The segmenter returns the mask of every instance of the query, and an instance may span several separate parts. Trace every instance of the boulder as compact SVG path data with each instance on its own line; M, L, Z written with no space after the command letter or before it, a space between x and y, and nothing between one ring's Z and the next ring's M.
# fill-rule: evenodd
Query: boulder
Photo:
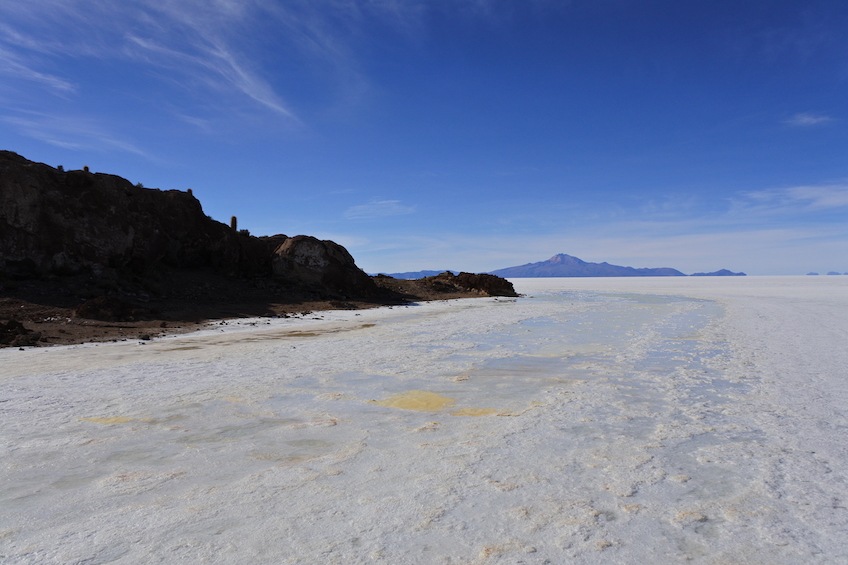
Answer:
M36 345L41 338L41 334L25 328L22 323L16 320L8 320L4 322L0 322L0 345L6 345L15 347Z
M378 288L370 277L356 266L353 258L344 247L331 241L318 239L311 236L299 235L285 240L273 253L271 264L274 276L285 283L297 286L309 286L336 296L346 298L353 296L362 297L373 296L378 293Z

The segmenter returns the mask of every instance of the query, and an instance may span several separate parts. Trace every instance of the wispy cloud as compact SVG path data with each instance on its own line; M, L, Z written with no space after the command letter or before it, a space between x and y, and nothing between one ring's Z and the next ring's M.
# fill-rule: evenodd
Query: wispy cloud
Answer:
M832 117L820 114L806 113L799 113L784 121L785 124L797 127L807 127L814 126L830 122L834 120Z
M153 156L140 149L130 142L122 139L103 126L90 119L51 115L43 113L31 112L25 112L20 115L12 116L0 116L0 120L12 126L22 135L62 148L76 150L116 150L141 156L152 160L156 160Z
M743 193L740 198L734 200L732 204L731 213L740 214L795 214L799 213L825 211L848 207L848 184L832 184L828 185L818 185L800 186Z
M0 46L0 73L8 77L19 78L28 81L38 83L60 93L70 93L75 91L76 87L70 82L60 77L47 73L38 71L34 69L32 64L24 61L22 57Z
M239 2L224 0L205 2L193 0L152 1L148 0L120 3L102 0L34 0L30 1L6 0L0 5L0 18L7 22L0 25L0 72L39 82L54 89L73 90L71 81L42 70L58 61L76 58L116 59L130 61L150 71L159 69L183 78L178 81L190 89L205 84L208 102L222 99L220 94L228 92L241 95L280 116L294 120L294 113L264 76L263 70L255 64L249 52L240 51L235 45L251 44L252 38L239 34L249 34L254 24L267 16L262 0Z
M295 119L294 115L282 99L267 82L249 69L246 64L225 45L217 42L209 42L196 46L198 52L194 53L173 48L156 41L127 34L124 51L134 59L147 61L190 77L196 82L205 83L212 92L233 89L278 114L285 117Z
M503 12L499 3L488 0L462 0L452 3L421 0L194 0L3 0L0 4L0 74L39 83L55 92L73 92L76 80L67 62L77 59L121 60L136 66L152 80L179 86L192 101L173 113L185 115L198 113L187 109L202 107L218 119L257 111L269 112L292 123L301 123L305 109L293 106L294 93L304 91L303 80L315 82L308 87L322 94L324 111L337 111L356 104L372 89L365 70L371 27L414 41L427 33L427 13L444 10L468 17L483 18L492 12ZM291 76L299 76L299 84L291 83ZM170 107L179 103L169 99Z
M348 219L369 219L409 214L414 212L414 208L402 205L399 200L384 200L382 201L373 201L367 204L354 206L346 210L343 215Z

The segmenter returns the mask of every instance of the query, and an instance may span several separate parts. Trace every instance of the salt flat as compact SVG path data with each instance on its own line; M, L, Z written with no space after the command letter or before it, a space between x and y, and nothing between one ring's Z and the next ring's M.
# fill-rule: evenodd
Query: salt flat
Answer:
M504 563L848 563L848 446L848 277L797 277L580 279L516 279L520 299L476 299L356 312L331 312L303 319L251 320L214 326L207 331L153 341L0 351L0 557L3 563Z

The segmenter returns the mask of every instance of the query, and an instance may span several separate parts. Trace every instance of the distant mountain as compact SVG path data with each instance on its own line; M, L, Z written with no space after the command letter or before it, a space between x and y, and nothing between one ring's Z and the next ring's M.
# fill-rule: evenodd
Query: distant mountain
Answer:
M687 276L683 273L673 268L638 268L618 266L607 263L591 263L566 254L559 254L546 261L534 263L491 271L491 273L505 278L540 277L625 277L648 276Z
M459 274L459 271L445 270L438 271L432 270L422 270L422 271L395 273L385 273L389 276L396 279L418 279L438 275L444 272L452 272L454 275Z
M690 276L746 276L746 273L742 272L735 273L726 269L722 269L714 272L706 273L694 273Z

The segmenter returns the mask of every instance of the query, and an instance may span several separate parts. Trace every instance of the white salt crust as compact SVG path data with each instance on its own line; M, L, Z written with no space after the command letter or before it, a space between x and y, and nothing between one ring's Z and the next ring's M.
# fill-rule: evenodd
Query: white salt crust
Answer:
M206 331L150 341L0 351L0 563L194 563L413 564L672 563L739 564L848 563L848 441L848 277L703 278L515 279L523 298L463 300L356 312L328 312L297 319L257 319L212 326Z

